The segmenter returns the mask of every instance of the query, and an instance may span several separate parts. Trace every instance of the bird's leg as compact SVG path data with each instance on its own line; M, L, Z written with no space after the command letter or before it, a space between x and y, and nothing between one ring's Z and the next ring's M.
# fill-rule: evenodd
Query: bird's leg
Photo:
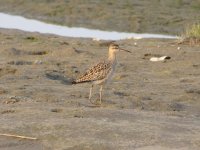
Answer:
M90 89L89 98L90 102L93 104L93 102L91 100L92 94L93 84Z
M101 106L102 98L102 93L103 85L101 85L99 93L100 95L100 104Z

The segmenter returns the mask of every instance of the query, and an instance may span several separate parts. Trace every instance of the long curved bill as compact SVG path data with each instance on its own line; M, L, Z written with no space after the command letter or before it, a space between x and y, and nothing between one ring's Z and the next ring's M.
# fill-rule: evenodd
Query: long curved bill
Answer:
M131 53L131 51L120 48L120 50Z

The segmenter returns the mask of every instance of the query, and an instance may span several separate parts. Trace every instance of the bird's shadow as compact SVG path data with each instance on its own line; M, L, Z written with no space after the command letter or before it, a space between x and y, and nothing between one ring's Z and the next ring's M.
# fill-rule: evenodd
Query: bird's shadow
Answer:
M72 79L66 77L64 74L57 71L48 71L50 72L46 72L45 74L48 79L60 81L61 83L67 85L71 85L72 83Z

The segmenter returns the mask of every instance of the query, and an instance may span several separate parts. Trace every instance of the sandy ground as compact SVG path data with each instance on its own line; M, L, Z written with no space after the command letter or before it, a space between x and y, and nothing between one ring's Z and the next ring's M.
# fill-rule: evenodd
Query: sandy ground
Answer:
M107 41L92 41L92 39L65 38L52 35L43 35L36 33L30 33L14 30L6 30L0 29L0 133L7 133L35 137L39 140L28 140L10 137L0 136L0 150L44 150L48 149L65 150L80 150L84 149L91 150L112 149L127 150L173 150L177 149L186 150L198 150L200 146L200 54L199 46L177 45L175 40L149 39L116 41L120 46L131 51L133 54L121 53L118 54L118 65L114 76L111 83L104 87L103 103L101 107L96 107L91 104L88 99L89 89L90 85L86 84L78 85L71 85L70 81L74 78L80 75L80 73L97 61L107 57ZM155 56L163 56L164 54L172 58L164 62L150 62L149 58ZM94 92L94 100L98 99L98 86Z

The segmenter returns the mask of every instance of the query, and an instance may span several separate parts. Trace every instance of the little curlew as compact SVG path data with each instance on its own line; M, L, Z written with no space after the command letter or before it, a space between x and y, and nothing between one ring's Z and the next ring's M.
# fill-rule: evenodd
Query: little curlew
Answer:
M112 43L111 43L108 48L109 52L108 59L100 62L95 65L87 70L87 71L78 78L72 82L72 84L76 84L88 82L89 83L91 83L91 86L89 95L89 99L92 104L94 104L91 100L92 94L92 90L94 85L100 85L99 98L100 103L101 105L102 97L102 93L103 85L109 81L115 70L116 64L117 63L116 58L116 52L121 51L123 51L131 53L130 51L120 48L119 45Z

